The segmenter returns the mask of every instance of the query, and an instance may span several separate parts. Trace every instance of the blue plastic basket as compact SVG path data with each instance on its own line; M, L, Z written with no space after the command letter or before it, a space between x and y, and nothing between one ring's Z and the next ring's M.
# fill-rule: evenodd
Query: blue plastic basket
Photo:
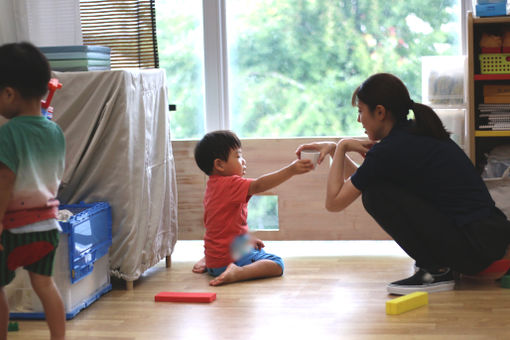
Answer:
M477 4L476 7L476 15L480 17L501 16L505 16L507 12L506 13L506 9L507 1L505 0L504 1L495 3Z
M71 211L74 215L67 221L59 221L61 227L64 233L68 234L69 260L71 282L75 283L92 272L96 260L107 254L112 243L112 218L110 205L106 202L97 202L89 204L83 203L68 205L61 205L58 209Z

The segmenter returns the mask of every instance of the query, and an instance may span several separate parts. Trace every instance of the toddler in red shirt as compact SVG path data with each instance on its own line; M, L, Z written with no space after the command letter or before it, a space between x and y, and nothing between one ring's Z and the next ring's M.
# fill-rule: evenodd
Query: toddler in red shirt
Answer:
M209 284L213 286L240 281L258 278L279 276L283 274L284 265L280 257L265 252L263 242L248 233L247 216L247 208L248 202L252 195L266 191L282 183L295 175L305 173L313 169L313 163L309 160L301 160L297 159L288 165L276 171L261 176L255 179L244 178L246 167L246 162L242 155L240 140L232 131L220 130L206 134L197 144L195 150L195 159L199 168L209 176L204 198L204 224L206 229L204 239L205 257L196 263L193 268L193 272L200 273L206 272L215 277Z

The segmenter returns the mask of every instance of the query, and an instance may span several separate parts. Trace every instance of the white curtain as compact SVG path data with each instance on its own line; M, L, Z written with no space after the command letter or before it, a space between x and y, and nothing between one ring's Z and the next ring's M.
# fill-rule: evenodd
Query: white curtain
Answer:
M79 0L2 0L0 3L0 44L12 42L28 41L37 46L49 46L82 45L82 39L80 17Z

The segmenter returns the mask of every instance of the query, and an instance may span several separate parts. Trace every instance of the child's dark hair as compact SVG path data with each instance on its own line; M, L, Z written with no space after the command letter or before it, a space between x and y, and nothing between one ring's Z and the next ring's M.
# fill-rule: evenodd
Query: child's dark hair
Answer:
M218 130L206 134L196 145L194 153L196 163L201 170L208 175L211 175L214 165L215 159L220 159L227 162L230 151L241 147L241 143L239 139L232 131L226 130Z
M28 99L43 97L46 93L48 88L48 83L51 77L51 70L47 59L35 46L30 43L24 42L19 43L11 43L0 46L0 89L7 87L11 87L18 91L23 98Z
M449 139L450 134L445 128L437 114L429 106L412 101L406 87L402 81L394 75L386 73L379 73L373 75L364 81L354 92L352 98L352 105L356 106L359 101L365 103L372 112L377 105L381 105L391 113L396 123L402 122L406 122L409 110L413 110L415 118L411 130L413 134L429 136L442 140Z

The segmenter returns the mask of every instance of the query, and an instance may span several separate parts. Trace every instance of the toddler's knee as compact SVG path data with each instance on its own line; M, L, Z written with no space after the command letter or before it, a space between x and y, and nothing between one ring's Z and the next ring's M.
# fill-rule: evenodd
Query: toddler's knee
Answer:
M281 270L280 276L282 276L284 271L284 263L282 259L280 257L276 256L272 259L281 269Z

